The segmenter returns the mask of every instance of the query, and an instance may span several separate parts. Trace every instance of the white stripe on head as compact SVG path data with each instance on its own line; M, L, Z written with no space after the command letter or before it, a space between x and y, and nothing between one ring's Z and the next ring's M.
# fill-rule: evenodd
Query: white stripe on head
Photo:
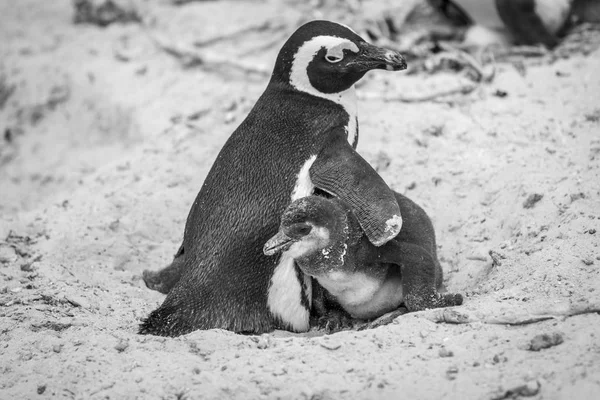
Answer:
M329 55L336 56L343 52L344 49L357 53L359 50L355 43L349 40L333 36L317 36L301 45L294 57L290 74L290 83L296 90L329 100L341 105L348 115L350 119L346 128L349 142L355 147L357 136L357 104L356 91L354 85L346 90L336 93L325 93L321 92L312 86L308 76L307 67L314 57L322 48L326 48Z

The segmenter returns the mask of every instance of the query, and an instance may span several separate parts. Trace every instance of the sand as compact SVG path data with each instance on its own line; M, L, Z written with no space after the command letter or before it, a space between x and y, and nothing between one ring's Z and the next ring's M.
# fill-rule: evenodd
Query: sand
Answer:
M0 83L15 89L0 108L0 257L0 399L76 398L81 399L229 399L389 399L498 399L530 396L536 399L592 399L600 390L600 314L600 208L600 51L522 69L499 63L496 78L468 95L412 104L371 99L359 101L361 136L357 150L375 166L390 186L421 204L433 219L448 289L465 294L465 304L450 314L430 311L402 315L391 324L371 330L305 335L278 332L257 336L244 336L220 330L198 331L175 339L137 335L138 322L161 303L165 296L145 288L140 272L165 266L180 245L188 210L221 146L265 88L267 76L224 68L183 67L177 59L159 50L140 24L97 26L73 25L71 1L0 1ZM285 21L296 21L301 11L268 2L200 2L175 9L164 3L147 5L163 31L186 43L271 19L285 9ZM265 42L285 39L265 30L208 48L217 59L237 59L269 69L279 45L256 50ZM404 93L444 84L446 77L370 72L359 93Z

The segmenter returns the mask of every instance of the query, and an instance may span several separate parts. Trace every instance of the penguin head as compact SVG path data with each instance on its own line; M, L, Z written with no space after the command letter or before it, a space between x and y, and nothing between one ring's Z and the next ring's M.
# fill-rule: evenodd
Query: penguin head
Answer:
M345 253L346 243L348 236L348 227L347 210L343 209L338 203L320 196L308 196L292 202L283 213L279 232L264 245L263 252L267 255L273 255L284 251L291 257L295 259L310 257L318 253L326 256L330 254ZM336 260L331 260L329 267L336 267Z
M305 24L295 31L281 49L277 58L270 83L281 84L289 84L296 90L323 97L329 95L343 92L349 89L370 70L379 69L394 71L406 69L406 61L400 53L375 46L368 43L348 27L337 23L321 20L316 20Z

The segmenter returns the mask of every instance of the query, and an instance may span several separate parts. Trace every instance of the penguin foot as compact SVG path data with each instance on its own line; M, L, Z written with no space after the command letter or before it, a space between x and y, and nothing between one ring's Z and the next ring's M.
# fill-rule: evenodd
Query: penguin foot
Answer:
M448 293L440 296L440 300L443 305L439 307L444 307L459 306L463 304L463 297L461 294L455 293Z
M338 332L344 330L352 329L356 321L348 315L345 311L341 310L334 310L328 310L325 315L319 316L315 323L319 330L323 330L329 334Z
M358 331L366 330L367 329L371 329L390 324L398 317L407 313L408 312L407 308L403 307L399 307L399 308L395 310L385 314L372 321L364 323L357 328Z

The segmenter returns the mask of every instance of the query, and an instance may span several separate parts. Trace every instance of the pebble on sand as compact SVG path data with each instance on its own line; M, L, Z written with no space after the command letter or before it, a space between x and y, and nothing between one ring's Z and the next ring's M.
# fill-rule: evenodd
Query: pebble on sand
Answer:
M564 341L562 333L553 333L551 334L540 334L535 336L531 341L529 345L528 350L533 351L537 351L559 345Z

